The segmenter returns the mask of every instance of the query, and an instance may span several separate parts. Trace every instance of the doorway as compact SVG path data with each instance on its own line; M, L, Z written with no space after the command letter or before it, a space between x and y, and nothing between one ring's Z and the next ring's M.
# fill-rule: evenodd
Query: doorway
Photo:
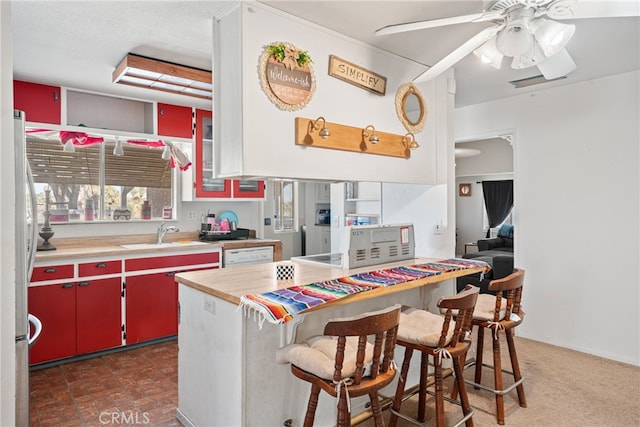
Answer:
M513 139L511 135L492 137L461 142L456 142L455 147L456 154L455 161L456 222L456 255L460 256L471 251L477 250L475 243L486 236L488 224L484 204L482 181L514 179L514 170Z

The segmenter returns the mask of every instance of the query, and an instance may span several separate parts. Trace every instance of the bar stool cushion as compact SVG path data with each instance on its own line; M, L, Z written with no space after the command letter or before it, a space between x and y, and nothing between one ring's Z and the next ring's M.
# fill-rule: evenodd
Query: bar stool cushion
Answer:
M442 331L444 317L427 311L411 308L401 313L398 331L398 339L403 341L431 347L437 347ZM445 345L450 342L454 331L453 322L450 321Z
M479 294L477 299L475 308L473 312L473 320L480 320L493 321L496 305L496 296L489 294ZM502 320L504 318L506 309L507 301L504 297L501 301L501 307L499 315L499 320Z
M496 302L496 298L493 294L480 294L478 295L473 313L473 319L483 321L493 321ZM501 301L501 309L499 315L499 320L503 320L506 310L507 301L503 298ZM457 316L457 310L452 310L453 316ZM444 309L440 309L441 313L443 314L447 311Z
M337 347L337 337L327 336L315 336L302 343L289 345L278 350L276 354L276 358L277 362L283 364L290 363L323 379L332 380L335 370L335 358ZM356 370L356 358L358 341L358 337L347 337L345 347L345 358L342 369L343 379L348 378L354 375ZM373 346L368 342L365 357L365 365L371 365L373 357Z

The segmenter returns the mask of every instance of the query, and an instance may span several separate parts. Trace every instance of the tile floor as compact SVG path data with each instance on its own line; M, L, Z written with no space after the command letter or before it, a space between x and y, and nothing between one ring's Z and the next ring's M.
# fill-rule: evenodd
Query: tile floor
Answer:
M175 418L178 396L178 381L177 358L178 349L177 339L79 361L68 363L31 372L30 413L32 427L67 426L149 425L156 426L182 426Z

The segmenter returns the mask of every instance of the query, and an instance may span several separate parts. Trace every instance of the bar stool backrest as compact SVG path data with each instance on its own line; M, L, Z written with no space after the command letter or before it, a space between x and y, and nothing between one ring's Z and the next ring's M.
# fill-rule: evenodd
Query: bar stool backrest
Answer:
M457 343L465 340L472 327L472 317L476 302L479 292L479 288L468 284L463 291L453 296L442 297L438 303L441 312L444 312L445 319L443 323L443 327L438 345L439 348L443 348L446 342L450 321L455 316L454 334L449 345L455 347Z
M503 304L502 299L506 297L506 310L503 319L508 322L512 320L515 324L519 324L524 316L521 305L522 292L524 281L524 270L516 268L510 275L500 279L493 280L489 283L488 290L496 292L496 304L494 314L494 322L501 321L500 312ZM512 317L512 313L518 317ZM519 320L513 321L514 318Z
M354 385L360 384L365 372L365 353L368 336L374 336L374 344L372 364L368 378L375 379L379 373L386 373L391 365L395 349L400 310L400 305L396 309L373 315L369 315L365 317L331 321L326 324L323 335L338 337L333 380L337 383L342 380L342 368L345 355L346 337L358 336L358 341L356 363L356 371L352 381Z

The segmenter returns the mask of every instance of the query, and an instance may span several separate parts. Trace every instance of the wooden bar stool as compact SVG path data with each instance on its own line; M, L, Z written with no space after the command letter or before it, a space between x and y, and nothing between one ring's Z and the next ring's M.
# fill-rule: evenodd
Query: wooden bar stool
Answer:
M395 427L398 417L422 426L425 420L426 394L435 395L436 419L436 427L444 427L444 401L442 359L447 358L452 360L457 384L460 391L460 402L449 399L448 400L461 406L464 415L457 425L464 421L467 427L473 427L472 417L473 413L468 400L462 375L462 368L467 350L470 346L470 341L466 339L470 332L472 314L480 288L469 285L457 295L441 298L437 306L444 311L444 316L417 309L410 309L401 313L397 344L406 348L399 380L391 411L390 426ZM405 396L406 379L414 349L421 352L421 361L417 420L400 413L401 403L413 394ZM434 359L435 393L427 391L427 380L429 355Z
M278 363L291 363L291 371L296 377L311 383L311 392L304 421L304 427L313 427L320 389L338 399L337 426L351 426L351 419L349 398L365 395L369 396L376 427L384 427L384 422L377 391L388 385L395 377L393 359L401 306L397 305L389 308L348 318L330 320L325 327L323 336L312 337L304 343L287 346L278 351L277 358ZM373 342L367 341L370 336Z
M516 387L520 407L527 407L524 390L522 383L524 379L521 375L513 337L513 329L522 323L524 316L524 312L521 307L521 301L525 270L515 269L513 273L506 277L491 281L488 286L490 291L495 291L497 295L483 294L479 295L473 315L473 325L477 326L477 343L476 360L466 364L464 369L475 365L475 381L465 380L466 384L472 384L476 388L480 388L494 393L496 401L496 416L498 424L504 425L504 395ZM493 345L493 366L483 363L483 345L485 328L492 331ZM508 347L512 371L503 370L501 364L500 331L504 332ZM494 375L494 388L487 387L481 384L482 366L493 369ZM514 380L513 384L505 388L503 384L502 372L513 375ZM456 391L455 386L451 397L455 399Z

